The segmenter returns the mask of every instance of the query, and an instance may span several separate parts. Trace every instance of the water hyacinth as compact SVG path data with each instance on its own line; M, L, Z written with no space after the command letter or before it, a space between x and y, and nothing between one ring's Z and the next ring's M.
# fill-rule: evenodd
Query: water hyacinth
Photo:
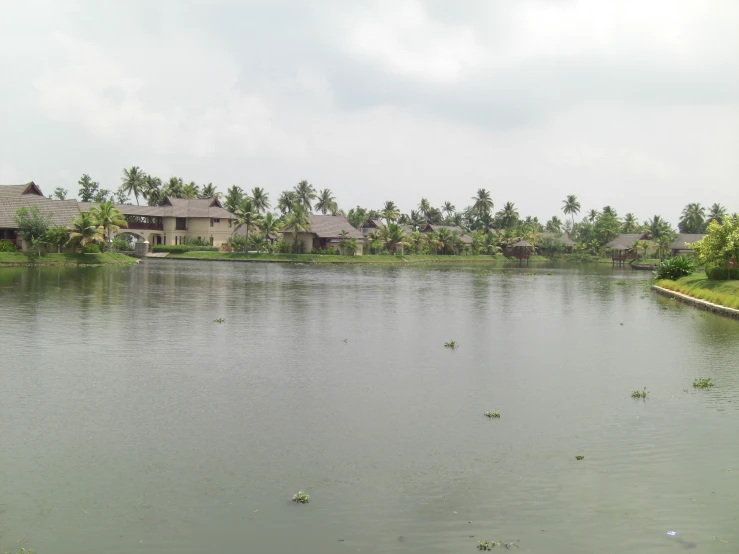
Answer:
M499 418L501 417L499 412L487 411L484 415L489 418Z
M444 345L447 348L454 349L458 347L456 341L452 340L451 341L445 342Z
M632 398L640 399L644 399L647 397L648 393L645 387L642 391L636 390L631 393Z
M299 491L292 498L293 502L304 504L309 502L309 495L303 492L304 491Z
M712 378L698 378L694 380L693 387L696 388L710 388L715 386L715 385L712 380Z

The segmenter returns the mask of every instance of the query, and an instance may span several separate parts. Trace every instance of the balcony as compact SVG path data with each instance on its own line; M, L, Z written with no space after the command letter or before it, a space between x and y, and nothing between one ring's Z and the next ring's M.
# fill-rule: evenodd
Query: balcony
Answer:
M127 229L136 230L163 230L163 224L161 218L155 217L137 217L132 219L127 218L128 224Z

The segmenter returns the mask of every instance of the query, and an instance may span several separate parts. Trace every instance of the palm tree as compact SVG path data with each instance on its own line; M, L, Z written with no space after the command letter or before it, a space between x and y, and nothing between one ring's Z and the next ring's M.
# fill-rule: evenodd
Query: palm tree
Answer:
M711 223L712 221L717 220L719 224L723 224L723 221L727 214L727 211L725 207L718 203L714 203L711 207L709 211L708 217L706 221L706 225Z
M506 228L513 226L519 218L519 214L515 207L515 204L511 202L507 202L503 207L503 209L498 212L497 216L501 224Z
M426 225L426 221L421 214L412 209L409 215L407 224L414 230L418 230Z
M602 214L605 216L614 217L618 217L617 211L613 208L608 205L603 208Z
M283 215L287 213L292 213L295 207L299 204L299 200L297 195L295 191L283 191L278 198L277 204L277 208L281 211Z
M562 209L565 215L572 215L572 224L574 228L574 216L579 214L581 206L577 199L576 195L568 195L566 199L563 202L564 205Z
M296 204L293 208L292 213L287 217L285 227L288 230L292 230L294 239L293 252L297 254L298 246L298 233L303 232L308 232L310 229L310 221L309 212L304 208L302 204Z
M232 185L227 191L226 196L224 203L224 207L228 212L233 213L237 211L240 204L243 198L243 190L236 185Z
M681 214L681 218L678 223L678 229L684 233L700 233L703 228L703 226L705 219L705 208L699 203L689 203L683 210Z
M400 215L399 209L398 208L393 201L386 201L384 206L381 212L382 217L388 222L396 222Z
M88 211L80 213L68 228L69 233L70 232L68 244L83 247L94 242L104 242L105 238L103 233L103 229L98 223L94 215Z
M319 192L315 206L316 210L321 212L324 215L331 211L335 211L338 207L334 197L330 189L324 189Z
M419 211L428 221L429 214L431 210L431 206L427 198L422 198L418 206Z
M295 186L294 190L299 203L310 212L312 209L312 201L316 199L316 194L315 189L307 180L302 180Z
M474 201L473 208L476 214L480 216L484 215L488 215L492 212L494 205L489 192L485 189L478 189L476 196L472 196L472 200Z
M633 233L637 231L638 227L638 221L633 213L627 213L624 218L624 220L621 229L622 233Z
M652 219L647 221L646 224L650 236L656 243L660 237L664 235L669 235L670 233L674 233L670 224L658 215L655 215Z
M239 205L235 214L236 216L236 226L233 232L235 232L244 225L246 232L246 243L249 239L249 232L258 221L259 219L259 212L257 211L251 198L244 198Z
M264 234L266 239L269 239L270 236L275 237L279 231L281 223L279 219L274 217L274 216L271 212L267 212L262 219L257 222L257 225L262 233Z
M261 213L267 211L271 206L269 200L269 194L265 192L264 188L259 187L255 187L252 189L251 196L252 200L257 211Z
M442 207L442 212L446 213L447 217L451 217L456 211L456 208L450 201L446 201Z
M90 212L98 224L107 235L107 243L110 244L112 240L111 233L120 231L120 227L127 227L128 223L126 219L119 209L115 207L111 201L100 203L98 207L91 207Z
M222 193L216 191L216 187L211 183L207 183L209 184L203 186L200 195L201 198L215 198L213 197L220 198Z
M407 244L406 236L399 224L389 223L380 229L380 239L383 243L388 251L395 253L398 247Z
M193 181L183 186L181 197L187 199L195 199L200 197L200 189L198 185Z
M586 218L592 225L600 214L598 211L594 209L591 209L586 216Z
M164 187L163 192L163 196L165 197L169 196L177 198L182 198L183 194L184 184L182 179L178 177L172 176L168 181Z
M146 187L146 183L145 179L146 175L138 166L133 166L129 169L123 169L122 188L128 195L133 194L138 206L139 202L139 196L145 196Z
M562 222L557 216L553 216L546 224L546 230L549 232L557 233L561 232Z

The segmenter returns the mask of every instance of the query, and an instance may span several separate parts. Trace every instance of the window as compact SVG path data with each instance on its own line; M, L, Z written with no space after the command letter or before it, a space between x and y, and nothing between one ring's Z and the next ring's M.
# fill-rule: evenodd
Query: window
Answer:
M214 242L214 237L212 236L210 236L210 245L213 246Z
M164 245L168 244L167 243L166 234L164 237Z
M229 228L232 228L232 219L229 218L228 220L228 224Z
M186 218L177 217L176 220L176 230L187 230L187 222Z
M178 245L178 238L180 237L176 236L175 237L175 245Z

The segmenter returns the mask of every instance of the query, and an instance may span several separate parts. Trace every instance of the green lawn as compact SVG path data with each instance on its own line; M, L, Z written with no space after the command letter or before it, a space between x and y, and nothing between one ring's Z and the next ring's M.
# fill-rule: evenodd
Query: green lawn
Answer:
M170 253L166 258L175 259L228 260L239 261L270 262L312 263L321 264L358 264L381 265L393 265L425 263L455 263L459 264L480 263L494 264L515 263L500 255L495 257L480 255L457 256L453 255L436 256L428 255L408 255L404 256L374 255L352 256L300 254L272 254L262 253L258 254L248 253L195 251L180 254ZM532 256L531 262L549 261L546 257Z
M26 252L18 252L10 253L0 252L0 266L39 265L83 264L88 265L116 264L120 265L131 264L135 264L137 260L127 255L114 253L88 254L70 254L72 253L58 254L54 253L42 254L40 258L36 253Z
M709 280L703 272L682 278L677 281L661 280L655 281L655 285L700 299L731 308L739 309L739 280Z

